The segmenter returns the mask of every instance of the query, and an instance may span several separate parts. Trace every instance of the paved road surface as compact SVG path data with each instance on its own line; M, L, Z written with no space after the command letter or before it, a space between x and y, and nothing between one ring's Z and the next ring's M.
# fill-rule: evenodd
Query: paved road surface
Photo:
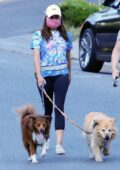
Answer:
M72 61L72 81L68 93L66 101L65 110L69 117L76 121L79 125L83 125L84 116L91 111L102 111L108 113L112 116L117 118L118 135L112 146L111 155L105 158L105 162L101 163L97 163L94 161L89 159L88 154L88 149L79 129L66 122L66 128L64 140L63 144L67 152L66 156L59 156L55 155L55 142L54 123L52 121L51 136L51 148L45 158L40 158L40 150L38 150L39 165L34 165L30 164L27 160L27 155L22 145L20 129L17 119L17 115L12 111L15 106L21 106L27 103L32 103L37 109L40 113L44 113L43 112L40 99L37 91L33 74L34 70L33 65L33 60L32 56L15 53L12 53L4 51L1 51L0 56L0 121L0 145L1 143L0 152L0 170L32 170L33 168L36 170L42 169L47 170L57 170L65 169L72 170L74 169L79 170L108 170L112 170L119 169L120 156L119 145L120 138L119 131L120 123L119 119L120 113L119 103L120 93L120 85L117 89L112 87L111 72L110 67L108 68L104 67L101 73L97 74L89 73L80 71L78 61ZM54 122L54 113L53 115L53 120Z
M54 3L58 4L63 1L61 0L39 0L4 0L0 2L0 20L2 23L0 26L0 38L4 38L4 37L20 35L28 33L33 33L35 30L40 29L41 26L43 21L44 16L44 12L47 6Z

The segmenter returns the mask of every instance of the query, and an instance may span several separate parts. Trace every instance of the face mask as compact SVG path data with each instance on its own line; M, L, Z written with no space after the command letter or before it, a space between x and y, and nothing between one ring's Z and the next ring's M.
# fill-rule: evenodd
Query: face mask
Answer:
M61 27L61 19L60 18L56 18L52 19L48 17L46 17L46 22L47 26L51 29L57 29L60 25Z

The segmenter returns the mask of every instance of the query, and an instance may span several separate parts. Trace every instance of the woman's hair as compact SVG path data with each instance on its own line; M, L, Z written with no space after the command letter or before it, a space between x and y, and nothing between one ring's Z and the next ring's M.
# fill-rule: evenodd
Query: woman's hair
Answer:
M46 17L45 17L43 25L43 28L41 30L41 34L44 39L46 39L47 42L50 38L51 36L52 38L52 35L49 27L47 26L46 21ZM65 27L64 26L62 19L61 20L61 26L59 26L57 30L58 30L63 38L67 41L68 41L68 38Z

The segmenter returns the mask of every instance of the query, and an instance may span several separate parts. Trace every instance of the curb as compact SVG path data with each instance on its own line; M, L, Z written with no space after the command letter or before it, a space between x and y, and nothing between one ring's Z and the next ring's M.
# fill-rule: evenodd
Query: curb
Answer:
M25 35L20 36L16 36L5 38L1 38L0 41L0 48L1 50L5 50L16 53L20 53L29 55L33 55L32 51L29 46L30 46L30 42L31 40L32 34L27 34Z
M0 41L0 48L1 50L5 50L15 53L19 53L28 55L33 56L33 53L31 49L30 48L30 43L32 39L33 34L27 34L25 35L20 36L16 36L5 38L1 38ZM78 39L73 42L73 47L71 51L71 59L73 59L77 60L78 58Z
M1 43L0 41L0 48L1 50L5 50L15 53L20 53L30 55L32 55L32 51L28 48L27 48L24 46L16 46L16 43L9 43L3 42Z

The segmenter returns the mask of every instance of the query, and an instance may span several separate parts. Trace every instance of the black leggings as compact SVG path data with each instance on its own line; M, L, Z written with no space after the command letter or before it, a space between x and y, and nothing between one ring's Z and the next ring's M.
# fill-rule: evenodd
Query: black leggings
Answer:
M58 108L64 112L64 105L65 99L69 84L69 80L68 75L56 75L58 76L45 77L46 83L46 85L44 87L47 93L53 101L53 92L54 94L55 104ZM65 120L61 113L56 109L55 110L55 130L64 130L65 126ZM53 107L52 103L48 100L44 94L44 101L45 111L45 115L49 115L50 116L52 115ZM37 85L40 95L42 94L41 90Z

